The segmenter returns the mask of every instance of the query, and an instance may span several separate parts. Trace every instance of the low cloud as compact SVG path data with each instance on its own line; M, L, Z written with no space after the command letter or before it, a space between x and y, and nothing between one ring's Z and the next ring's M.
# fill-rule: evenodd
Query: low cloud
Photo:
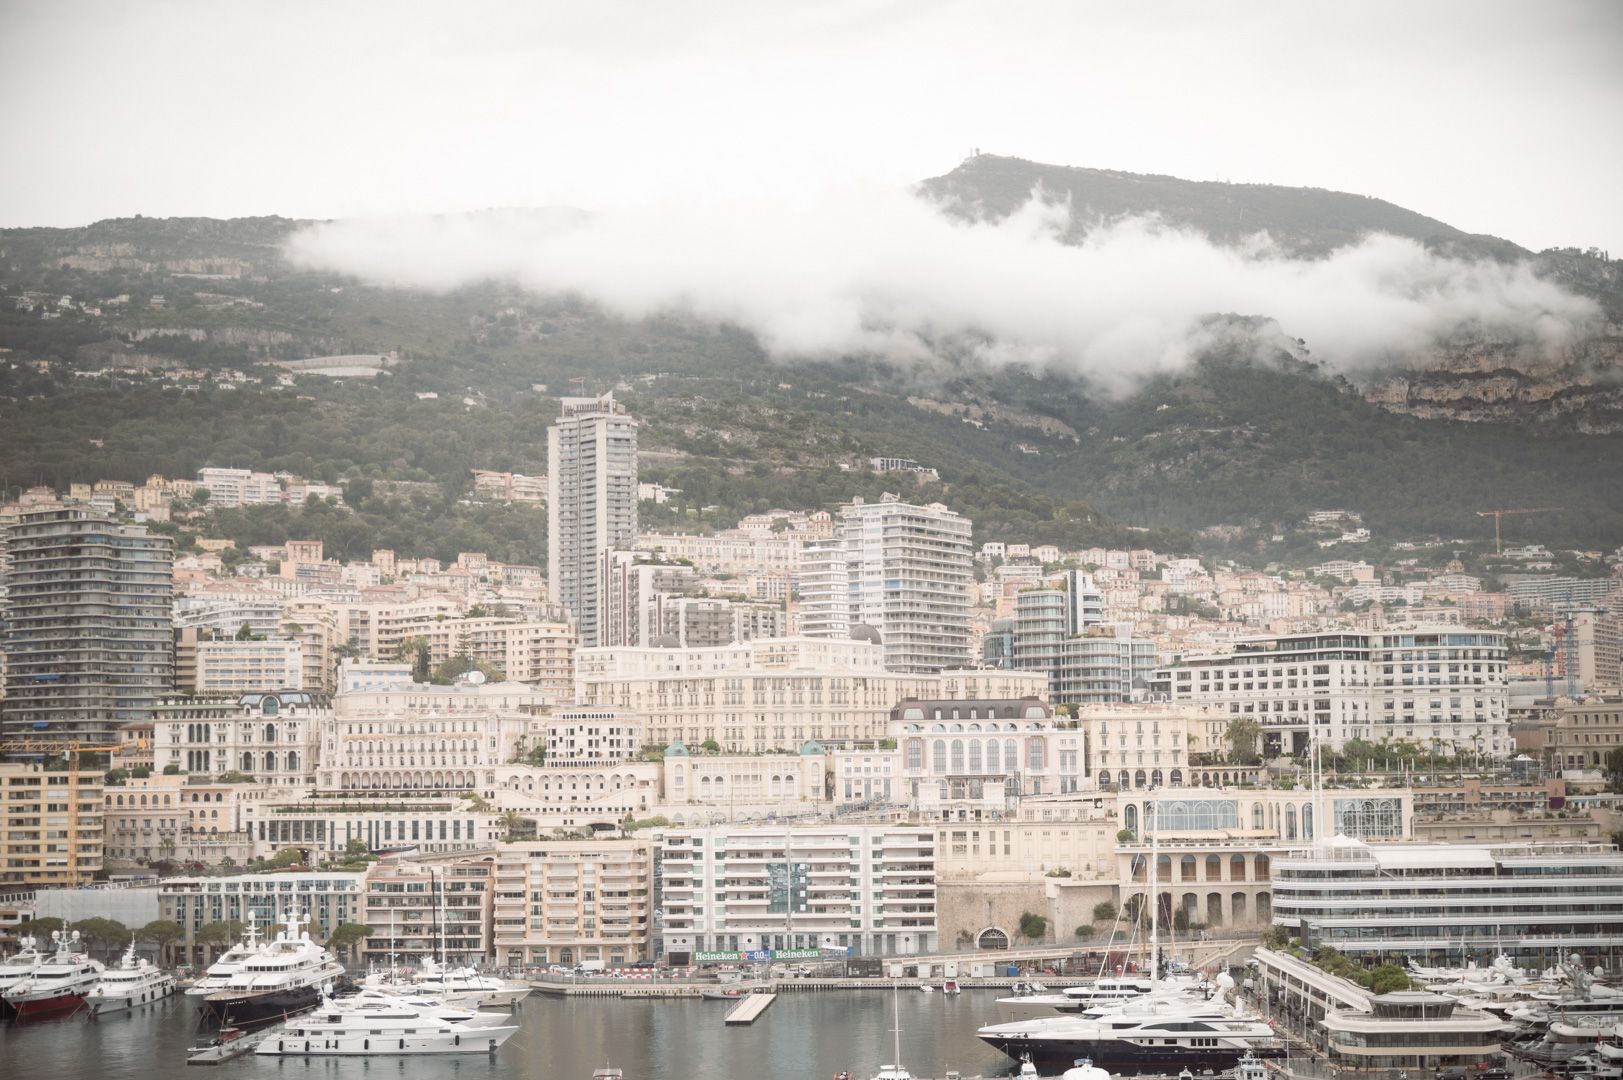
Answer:
M346 220L310 226L291 237L286 251L293 263L406 287L445 291L487 279L511 282L537 293L580 295L628 319L674 311L739 325L753 332L773 357L785 361L865 353L911 365L969 352L991 363L1020 362L1077 373L1110 390L1124 390L1149 373L1185 366L1209 343L1212 314L1272 317L1287 336L1305 339L1315 356L1348 373L1391 362L1423 367L1436 344L1466 329L1547 354L1583 336L1600 318L1596 305L1538 277L1528 265L1440 258L1412 240L1376 234L1315 261L1286 257L1261 233L1239 247L1218 246L1202 235L1138 217L1094 227L1080 244L1063 242L1071 210L1036 194L1020 211L998 222L957 220L909 193L861 188L790 204L763 200L649 205L598 212L506 211L428 218Z

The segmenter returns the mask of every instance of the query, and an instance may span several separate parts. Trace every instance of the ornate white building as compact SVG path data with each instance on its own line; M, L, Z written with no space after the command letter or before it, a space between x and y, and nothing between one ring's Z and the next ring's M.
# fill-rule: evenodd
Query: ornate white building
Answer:
M172 770L187 774L213 777L232 772L245 774L261 785L274 787L307 786L314 776L319 726L333 716L331 699L323 693L285 690L271 693L247 693L234 698L199 699L177 698L164 700L154 712L154 767L158 771Z

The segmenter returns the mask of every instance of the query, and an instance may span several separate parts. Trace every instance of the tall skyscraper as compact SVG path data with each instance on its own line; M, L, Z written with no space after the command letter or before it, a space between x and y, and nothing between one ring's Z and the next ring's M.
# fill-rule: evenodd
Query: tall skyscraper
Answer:
M969 665L972 557L970 520L939 504L919 507L887 494L880 502L855 501L839 510L832 540L815 542L804 551L797 581L802 632L808 636L843 637L859 633L863 624L877 630L884 645L886 668L898 672L930 672Z
M552 598L566 606L576 624L579 646L598 646L606 619L602 609L605 578L610 552L633 546L638 529L637 421L610 394L597 398L563 398L560 419L548 429L548 577Z
M6 530L8 557L5 575L7 607L0 647L6 658L6 696L0 703L0 735L113 745L119 725L144 718L171 687L173 663L172 596L173 541L138 526L120 526L112 516L83 506L48 503L23 511Z

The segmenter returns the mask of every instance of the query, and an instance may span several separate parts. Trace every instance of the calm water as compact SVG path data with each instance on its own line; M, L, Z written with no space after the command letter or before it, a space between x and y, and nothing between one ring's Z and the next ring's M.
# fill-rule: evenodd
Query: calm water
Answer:
M184 1050L194 1042L195 1002L179 995L158 1006L97 1020L78 1017L22 1023L0 1021L0 1080L210 1080L349 1080L404 1080L514 1078L529 1080L589 1080L594 1069L607 1062L624 1069L627 1080L826 1080L842 1069L867 1078L892 1057L890 991L785 993L750 1027L726 1028L724 1002L546 998L531 994L516 1014L523 1027L496 1055L287 1059L249 1055L216 1067L187 1069ZM903 1062L915 1076L939 1077L952 1068L966 1075L1012 1073L1011 1062L973 1036L977 1025L995 1022L995 991L968 991L956 997L905 990L899 993Z

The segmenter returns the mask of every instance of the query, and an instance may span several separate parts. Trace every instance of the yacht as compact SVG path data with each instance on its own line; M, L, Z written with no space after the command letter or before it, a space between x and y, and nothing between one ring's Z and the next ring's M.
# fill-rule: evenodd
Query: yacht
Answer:
M364 1056L475 1053L492 1053L518 1030L517 1024L503 1024L501 1015L456 1009L425 1000L373 990L364 990L345 999L322 998L316 1010L292 1020L258 1044L255 1054L273 1056Z
M226 988L232 976L238 973L249 958L260 951L257 929L252 915L250 915L245 932L244 940L234 944L213 963L204 974L183 991L188 996L203 997Z
M1103 977L1091 983L1067 988L1058 993L1025 994L997 999L997 1015L1005 1023L1048 1016L1078 1015L1104 1005L1125 1004L1145 1000L1152 990L1152 981L1144 976ZM1153 989L1162 997L1181 997L1202 1002L1214 993L1221 995L1233 987L1233 981L1225 973L1214 987L1191 975L1163 978Z
M483 975L471 967L448 968L429 957L424 957L417 972L399 980L387 975L371 975L365 981L365 985L376 987L398 987L458 1000L472 1000L487 1006L512 1006L523 1000L532 990L526 983L510 982L493 976Z
M176 991L176 980L172 974L161 970L147 960L136 958L134 942L132 940L117 968L107 970L86 998L95 1016L126 1010L164 999Z
M29 976L39 967L43 960L35 947L35 939L30 936L25 936L20 939L18 952L0 961L0 995L2 995L19 981ZM0 996L0 1016L9 1015L12 1011L10 1005Z
M308 918L289 912L286 928L259 952L246 960L239 971L230 977L227 987L205 996L201 1009L205 1019L248 1029L309 1011L320 1003L321 994L343 975L343 968L328 950L312 940L300 927Z
M1111 1072L1176 1072L1187 1067L1196 1072L1235 1068L1248 1052L1258 1057L1282 1057L1283 1047L1272 1028L1261 1019L1238 1015L1221 1006L1162 999L1131 1006L1121 1006L1075 1016L1056 1016L981 1027L976 1036L1013 1058L1028 1056L1038 1064L1068 1064L1084 1057Z
M57 1012L76 1010L84 1005L86 997L100 979L105 969L104 965L80 951L80 933L75 931L68 935L56 930L51 936L58 946L55 954L4 991L4 999L20 1019Z

